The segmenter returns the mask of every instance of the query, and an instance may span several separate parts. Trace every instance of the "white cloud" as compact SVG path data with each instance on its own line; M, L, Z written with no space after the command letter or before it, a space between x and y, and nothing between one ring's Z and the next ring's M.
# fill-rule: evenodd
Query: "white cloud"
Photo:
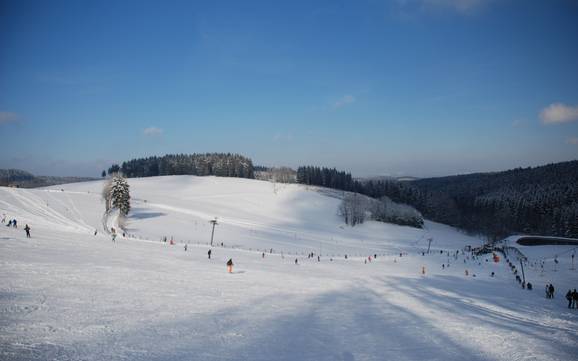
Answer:
M449 11L464 15L468 15L476 13L490 3L495 2L495 0L396 0L397 8L403 12L403 14L407 15L415 12L420 13L430 13L433 11Z
M293 137L291 133L285 133L287 134L282 133L278 133L274 135L273 140L273 141L278 142L285 141L289 142L293 140Z
M548 106L541 111L540 116L544 124L554 124L565 123L574 121L578 120L578 106L570 106L560 103L555 103Z
M444 8L449 8L461 13L470 13L478 9L483 5L489 2L491 0L422 0L422 4L427 7Z
M567 143L569 144L578 145L578 137L571 137L567 139Z
M147 136L159 136L163 134L163 130L159 128L152 126L147 128L146 127L143 131L143 134Z
M350 104L354 103L356 100L354 96L350 95L346 95L342 97L333 104L333 107L334 109L341 108Z
M0 124L5 124L13 122L15 122L19 119L17 114L12 112L0 112Z

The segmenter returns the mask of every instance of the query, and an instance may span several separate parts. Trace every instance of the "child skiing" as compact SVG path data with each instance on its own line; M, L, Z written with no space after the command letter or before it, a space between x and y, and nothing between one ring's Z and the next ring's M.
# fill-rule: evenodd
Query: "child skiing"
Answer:
M30 235L30 228L28 224L27 223L24 229L26 232L26 237L28 238L32 237Z

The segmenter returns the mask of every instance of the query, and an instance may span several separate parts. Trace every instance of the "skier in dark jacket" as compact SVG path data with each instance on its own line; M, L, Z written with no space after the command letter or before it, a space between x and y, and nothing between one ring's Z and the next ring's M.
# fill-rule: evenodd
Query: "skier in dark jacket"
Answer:
M554 298L554 294L555 290L553 285L551 283L549 287L550 298Z
M208 251L208 259L211 259L211 255L212 251L210 248Z
M573 304L573 308L578 308L578 293L576 289L574 289L572 293Z
M565 297L568 301L568 308L572 308L573 302L573 294L571 290L569 289Z
M30 228L28 224L27 223L24 229L26 231L26 235L28 239L29 238L31 237L30 234Z
M17 228L17 221L15 218L12 223L12 226L15 228Z

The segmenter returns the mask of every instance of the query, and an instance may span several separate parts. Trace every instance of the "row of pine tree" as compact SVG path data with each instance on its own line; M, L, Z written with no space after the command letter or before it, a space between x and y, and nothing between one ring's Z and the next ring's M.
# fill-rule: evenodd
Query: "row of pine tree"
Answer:
M171 175L195 175L202 176L211 175L227 177L254 178L254 170L252 160L239 154L223 153L206 153L204 154L171 154L159 157L155 156L146 158L138 158L123 162L121 166L115 164L108 169L108 174L113 174L120 171L125 176L130 178L135 177L145 177Z

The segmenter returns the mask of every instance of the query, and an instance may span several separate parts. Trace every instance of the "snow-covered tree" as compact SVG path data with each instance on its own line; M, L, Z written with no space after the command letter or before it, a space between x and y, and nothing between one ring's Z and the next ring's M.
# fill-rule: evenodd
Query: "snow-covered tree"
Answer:
M119 209L121 215L126 216L130 210L130 199L129 186L125 178L119 174L115 174L112 180L112 183L110 191L110 197L113 208Z
M346 193L339 207L339 214L343 217L346 224L353 226L357 224L362 224L365 220L367 209L367 197L360 195L356 193Z

